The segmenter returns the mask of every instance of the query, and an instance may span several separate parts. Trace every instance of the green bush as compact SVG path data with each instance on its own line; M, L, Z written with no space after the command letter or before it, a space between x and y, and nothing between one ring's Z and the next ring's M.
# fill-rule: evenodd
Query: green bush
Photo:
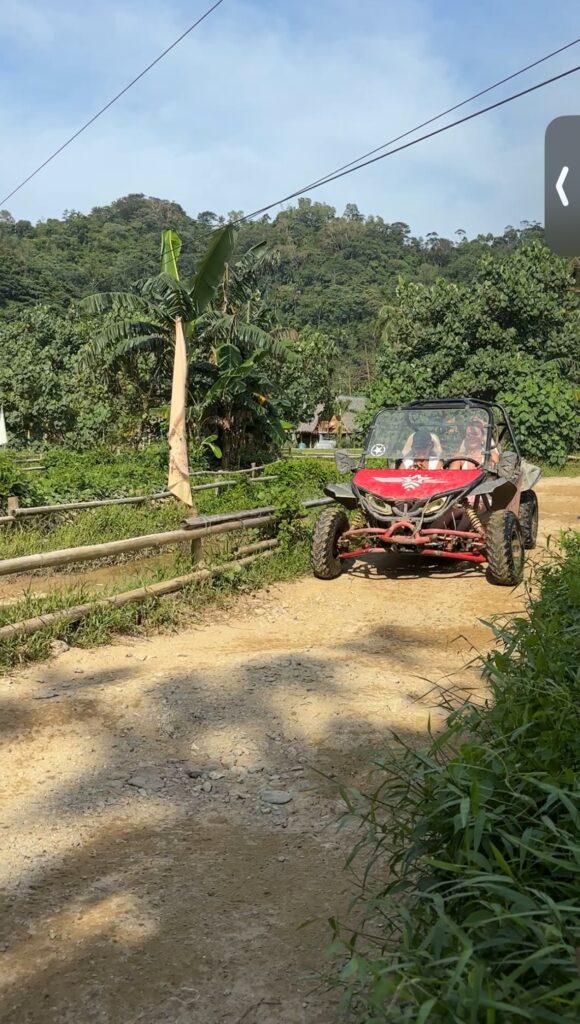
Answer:
M445 731L420 751L398 740L378 764L384 780L372 797L347 796L354 813L368 829L352 856L366 854L365 883L357 903L366 923L349 930L335 923L335 949L348 956L335 981L349 987L352 1019L369 1024L400 1022L515 1024L521 1022L570 1022L580 1020L580 739L580 533L566 542L564 558L539 570L540 596L530 602L529 617L518 617L496 631L499 647L485 662L493 699L483 707L469 704L449 714Z
M515 386L508 391L498 396L500 402L504 403L508 410L518 442L525 456L532 460L556 466L564 465L569 453L577 449L580 433L579 407L574 388L567 381L545 373L519 377Z
M32 504L41 493L29 474L25 473L15 460L14 456L9 452L0 450L0 508L5 509L8 496L18 496L23 504Z
M167 481L167 444L159 444L140 450L125 448L116 452L107 447L96 447L85 451L75 452L62 448L49 449L42 458L48 470L39 482L47 504L77 500L85 500L150 493L165 489Z

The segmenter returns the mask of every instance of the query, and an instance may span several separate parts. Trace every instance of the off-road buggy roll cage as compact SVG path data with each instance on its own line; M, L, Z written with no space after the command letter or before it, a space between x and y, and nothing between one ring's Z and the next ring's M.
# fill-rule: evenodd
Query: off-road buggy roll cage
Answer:
M358 468L364 467L366 457L370 454L371 443L376 423L384 413L399 412L425 412L430 410L447 411L459 410L463 409L475 412L479 409L485 413L487 421L487 432L485 448L485 454L489 459L492 449L492 445L506 447L515 454L517 460L521 462L521 454L506 409L502 404L464 396L447 399L432 398L399 405L385 406L376 414L368 430ZM493 432L494 425L497 429L497 435L494 441Z

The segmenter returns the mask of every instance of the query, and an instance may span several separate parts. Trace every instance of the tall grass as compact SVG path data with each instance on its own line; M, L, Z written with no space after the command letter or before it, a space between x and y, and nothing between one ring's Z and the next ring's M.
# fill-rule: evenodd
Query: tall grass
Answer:
M580 533L568 537L562 558L539 569L539 595L530 602L529 615L495 628L498 646L485 662L492 698L483 707L470 704L449 713L445 730L419 750L397 738L377 765L383 779L371 796L345 794L365 833L352 854L351 863L362 865L362 880L351 929L333 920L334 950L343 961L333 980L346 988L352 1020L372 1024L391 1022L482 1024L579 1021L580 1013Z

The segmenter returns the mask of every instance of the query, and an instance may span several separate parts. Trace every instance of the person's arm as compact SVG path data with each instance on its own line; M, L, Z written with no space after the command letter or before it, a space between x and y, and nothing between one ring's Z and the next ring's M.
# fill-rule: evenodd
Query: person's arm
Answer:
M439 438L436 434L432 433L431 432L431 436L433 448L433 457L437 457L439 460L442 456L442 451L443 451L441 442Z
M414 433L411 433L407 439L402 450L402 454L403 458L408 457L411 451L414 437Z

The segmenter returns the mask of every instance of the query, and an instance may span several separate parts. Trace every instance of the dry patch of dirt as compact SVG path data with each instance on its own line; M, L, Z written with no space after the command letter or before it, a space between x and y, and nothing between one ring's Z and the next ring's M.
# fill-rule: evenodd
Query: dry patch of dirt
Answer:
M337 800L333 779L365 785L372 757L393 727L418 743L424 739L428 716L437 721L438 687L482 690L476 668L462 666L492 641L481 619L522 608L522 593L489 586L480 568L380 559L363 562L331 585L306 578L273 588L183 633L86 651L74 650L0 679L0 870L4 895L0 941L1 1022L31 1024L335 1024L338 1014L333 998L318 989L310 975L324 966L325 918L345 908L352 890L342 864L353 837L336 829ZM580 480L557 479L540 485L544 531L578 524ZM298 926L311 917L320 921L300 931Z

